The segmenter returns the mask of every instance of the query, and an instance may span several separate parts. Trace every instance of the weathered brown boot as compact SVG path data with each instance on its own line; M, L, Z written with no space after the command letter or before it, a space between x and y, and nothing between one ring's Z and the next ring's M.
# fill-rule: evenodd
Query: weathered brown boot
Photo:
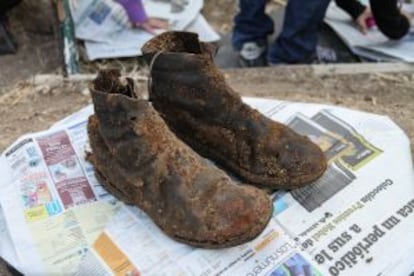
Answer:
M168 235L177 240L191 245L209 248L216 248L237 245L248 241L260 234L270 219L272 211L272 202L266 193L250 185L237 185L221 170L210 164L174 135L148 101L136 99L131 82L124 87L118 79L119 75L118 71L102 71L94 82L91 88L95 112L89 119L88 130L92 152L87 157L95 166L97 176L104 187L126 203L134 204L140 208Z
M150 64L150 81L149 86L150 98L155 108L159 112L175 134L202 155L213 160L245 181L264 187L275 189L283 188L288 189L299 187L320 177L324 172L327 165L325 157L321 149L307 138L296 133L286 126L266 117L242 102L240 96L233 91L226 83L223 75L215 66L210 49L207 44L200 43L196 34L183 32L166 32L152 39L143 46L142 50Z

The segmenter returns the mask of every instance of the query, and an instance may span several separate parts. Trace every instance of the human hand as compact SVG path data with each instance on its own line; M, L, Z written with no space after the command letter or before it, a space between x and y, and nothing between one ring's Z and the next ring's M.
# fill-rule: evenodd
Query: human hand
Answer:
M150 17L149 19L145 21L140 23L136 23L135 26L141 28L146 31L152 34L156 34L156 29L168 29L169 26L168 21L162 19Z
M370 8L368 7L355 19L356 25L357 23L358 28L363 34L367 34L368 29L371 27L372 27L369 22L371 22L373 18L373 15Z

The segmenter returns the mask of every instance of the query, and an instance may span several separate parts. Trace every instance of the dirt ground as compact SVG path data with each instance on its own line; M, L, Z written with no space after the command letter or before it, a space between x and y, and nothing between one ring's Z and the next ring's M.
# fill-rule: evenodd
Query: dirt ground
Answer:
M230 85L242 95L254 96L304 102L325 103L386 115L395 121L409 136L413 146L414 136L414 72L394 74L381 73L365 74L319 74L310 66L282 66L275 68L240 70L226 70L225 74ZM50 73L59 72L59 60L56 41L53 35L30 34L22 30L18 30L20 47L18 55L0 57L0 153L17 138L25 133L47 129L53 123L90 103L90 96L86 92L87 83L83 82L73 83L68 82L55 85L44 83L36 85L31 81L31 77L39 73ZM235 0L229 1L205 1L204 14L216 30L223 34L231 30L232 18L236 9ZM8 274L0 262L0 275ZM140 82L143 90L146 86L144 82Z
M17 20L11 21L11 26L19 47L16 55L10 55L0 56L0 94L7 92L7 90L17 82L31 77L36 74L43 73L58 73L61 71L60 66L60 60L58 46L58 42L54 34L41 34L26 30L23 25Z
M284 66L273 68L223 70L229 83L240 95L272 98L283 100L331 104L388 116L406 131L411 140L414 141L414 73L396 74L377 73L373 74L328 74L322 75L315 73L313 68L318 66ZM7 145L24 133L46 129L56 121L90 103L90 98L87 92L87 82L67 82L56 85L45 82L37 86L29 81L20 83L10 92L0 97L0 117L2 121L0 129L0 150L4 150ZM142 90L146 92L146 83L140 80L139 84Z

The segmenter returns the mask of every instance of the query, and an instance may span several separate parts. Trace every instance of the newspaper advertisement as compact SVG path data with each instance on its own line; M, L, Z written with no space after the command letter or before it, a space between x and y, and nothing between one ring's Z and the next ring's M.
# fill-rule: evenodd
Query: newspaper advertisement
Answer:
M379 29L375 26L369 29L366 35L359 31L352 19L346 12L342 10L333 2L329 5L324 22L328 24L351 50L356 54L377 61L388 61L397 60L410 62L414 62L414 52L411 50L414 49L414 28L412 27L409 33L400 40L391 40L381 33ZM402 3L402 9L406 15L411 16L411 22L413 22L414 15L414 3ZM369 6L369 1L360 1Z
M129 57L136 56L141 54L140 50L144 43L155 36L139 28L133 28L130 23L126 13L122 6L113 0L90 0L86 1L74 0L70 1L71 12L75 27L75 33L77 38L85 41L85 46L88 57L91 60L102 58ZM203 0L183 0L179 1L151 0L142 0L146 12L149 17L154 17L166 20L169 24L169 30L184 31L182 30L198 33L201 41L210 42L219 40L219 36L212 28L201 14L200 12L203 6ZM166 30L155 30L158 34Z
M321 147L329 160L327 172L318 180L305 187L290 191L278 191L272 195L274 208L273 217L263 232L252 241L235 247L211 250L196 248L174 241L163 233L144 212L135 207L122 204L106 193L94 177L92 166L85 161L85 153L89 148L85 122L94 109L90 106L59 122L47 131L23 136L3 153L0 160L0 168L4 176L0 181L0 203L3 210L3 224L0 218L0 230L2 241L8 241L9 246L1 247L1 254L26 275L66 274L79 275L302 275L407 275L414 271L414 173L408 138L400 128L387 117L333 106L286 102L256 98L244 98L244 101L270 118L286 124L302 135L306 135Z
M101 187L94 177L93 167L85 161L85 148L87 140L85 122L69 126L69 128L43 132L25 136L6 150L1 156L0 169L4 175L0 184L0 201L3 212L0 222L0 230L2 241L2 256L8 261L25 274L43 275L76 272L77 265L91 244L106 225L108 221L119 207L119 203Z
M290 275L301 275L306 271L311 273L307 275L323 275L306 253L300 252L297 243L288 236L285 232L273 219L259 237L248 243L227 249L214 250L198 249L176 242L165 236L152 222L146 215L136 208L121 210L93 245L89 254L81 265L77 275L113 275L119 273L133 275L283 275L284 271L290 271ZM121 229L128 229L128 235ZM114 256L113 251L119 252Z

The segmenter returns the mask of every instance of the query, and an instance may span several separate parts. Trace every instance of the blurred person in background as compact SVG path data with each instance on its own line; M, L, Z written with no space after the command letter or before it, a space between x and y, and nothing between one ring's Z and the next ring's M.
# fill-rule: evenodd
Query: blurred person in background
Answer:
M310 63L318 57L329 59L334 55L322 47L317 47L318 39L318 31L324 19L330 0L288 0L283 25L281 33L268 49L267 36L274 32L274 24L272 20L265 12L266 0L239 0L240 9L234 20L234 27L232 40L233 46L239 53L239 59L241 67L249 67L284 64ZM366 33L371 26L376 24L381 32L391 39L399 39L409 32L410 26L409 18L401 13L398 0L370 0L370 8L355 0L335 0L336 4L351 16L361 32Z
M120 4L125 10L128 16L129 20L134 27L142 28L144 30L150 33L155 34L157 29L168 29L168 22L164 20L158 18L148 17L148 16L142 3L142 0L116 0L116 2Z

